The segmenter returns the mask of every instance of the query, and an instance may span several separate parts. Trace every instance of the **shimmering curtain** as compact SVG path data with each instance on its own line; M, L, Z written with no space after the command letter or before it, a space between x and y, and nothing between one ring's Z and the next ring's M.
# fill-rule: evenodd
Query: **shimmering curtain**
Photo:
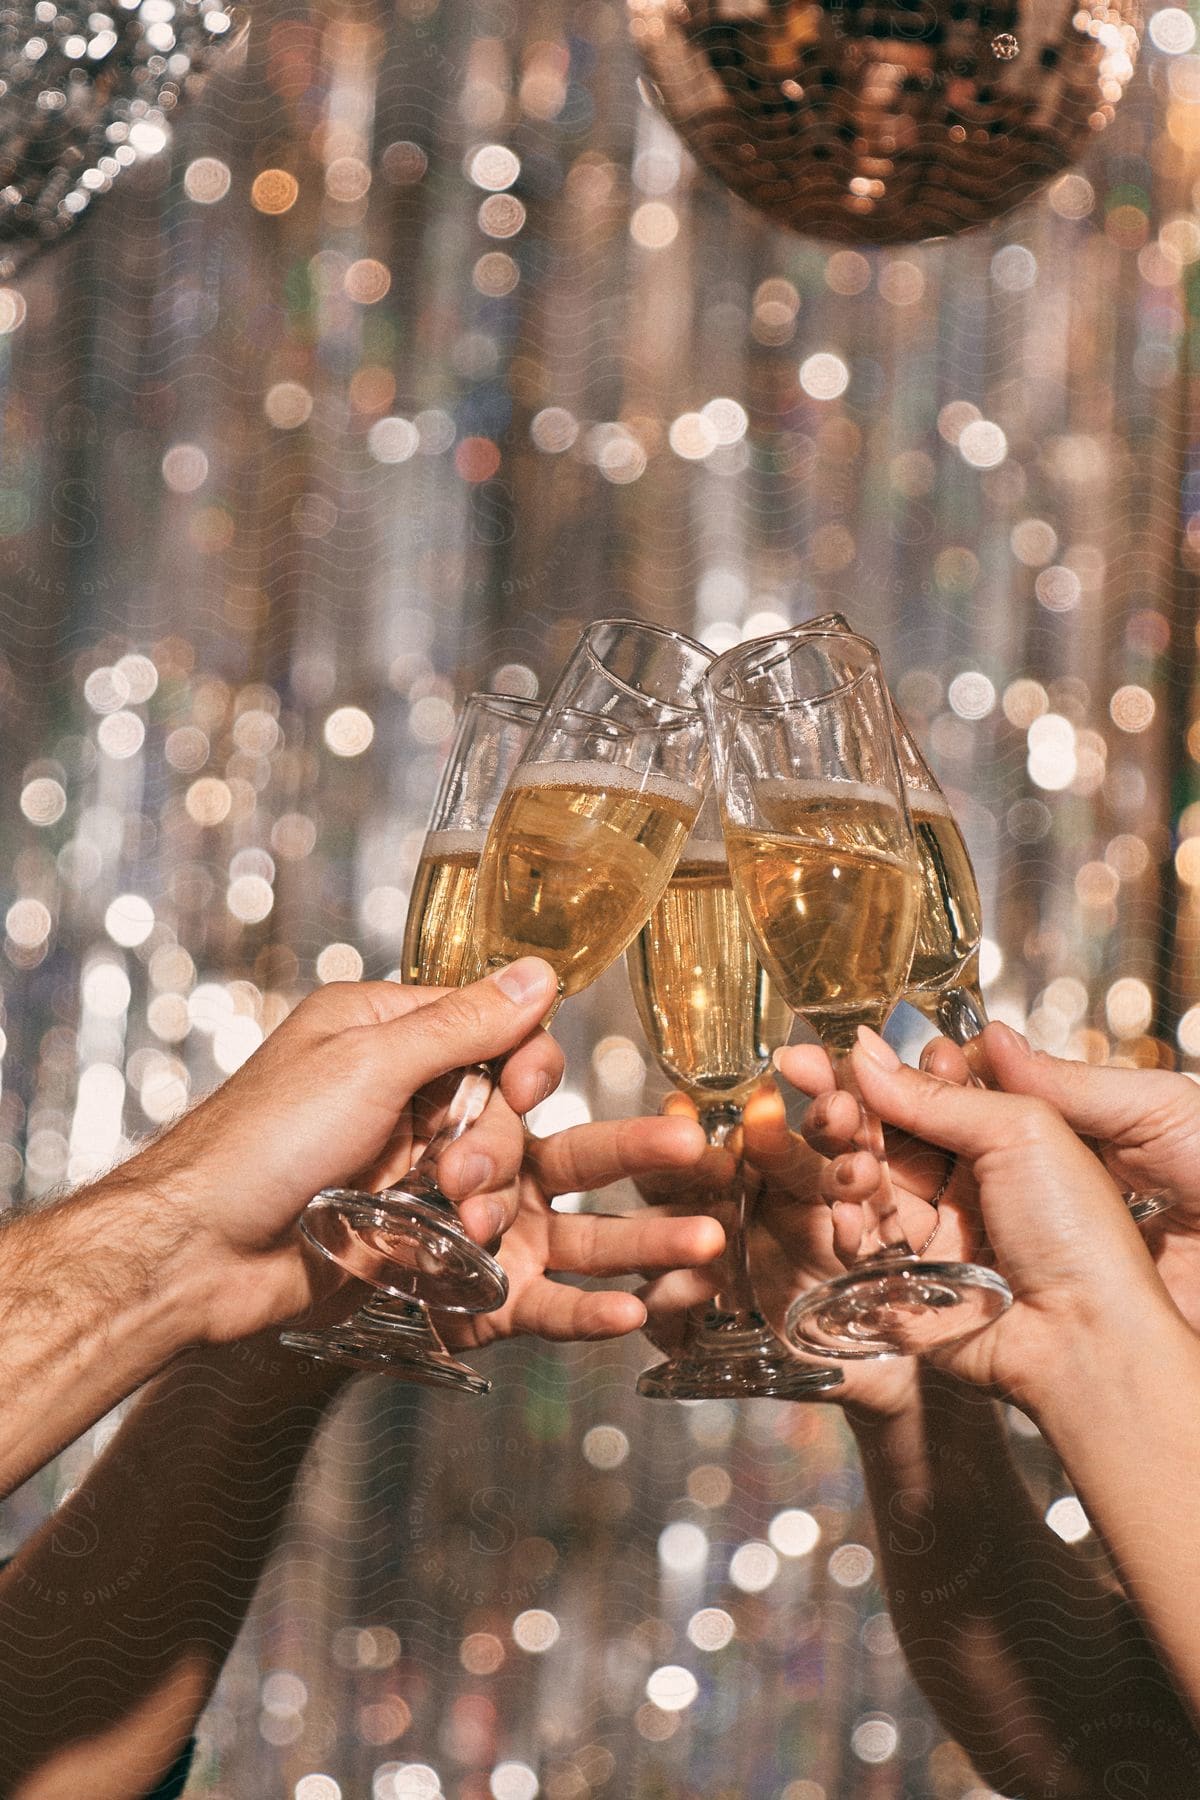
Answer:
M960 811L984 881L991 1005L1050 1047L1093 1058L1200 1066L1200 811L1192 804L1199 494L1190 467L1200 70L1186 13L1158 11L1130 94L1085 167L988 235L894 252L833 251L773 231L700 177L639 91L620 7L605 0L437 0L312 10L261 0L243 65L218 75L165 154L134 167L74 240L0 297L4 382L0 522L4 992L3 1189L17 1202L97 1170L237 1064L313 982L393 968L425 811L459 696L486 681L534 693L589 617L623 610L701 634L714 647L837 604L881 642L899 696ZM292 1529L203 1725L194 1792L336 1799L737 1795L759 1800L960 1800L983 1791L910 1686L882 1608L856 1462L834 1409L654 1405L631 1393L645 1345L564 1352L516 1346L489 1358L496 1393L481 1403L363 1382L347 1397L307 1470ZM618 969L561 1016L570 1074L542 1124L627 1112L658 1097ZM109 1419L3 1508L6 1549L74 1482L115 1425ZM1035 1440L1021 1447L1047 1506L1066 1488Z

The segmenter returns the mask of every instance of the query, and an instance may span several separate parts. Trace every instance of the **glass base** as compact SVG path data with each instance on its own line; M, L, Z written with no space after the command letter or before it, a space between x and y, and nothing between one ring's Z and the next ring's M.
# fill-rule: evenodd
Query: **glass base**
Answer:
M1012 1304L1011 1290L1000 1274L975 1264L894 1260L865 1264L824 1284L791 1304L785 1326L789 1340L805 1352L846 1360L915 1355L969 1335L990 1323Z
M494 1311L504 1303L508 1293L508 1279L497 1260L467 1236L452 1205L429 1183L424 1193L395 1189L375 1194L331 1187L318 1194L301 1215L300 1227L305 1237L325 1256L351 1274L391 1296L419 1299L443 1311L471 1313Z
M1162 1194L1143 1194L1130 1191L1124 1194L1123 1198L1132 1218L1139 1224L1172 1210L1175 1203L1170 1197Z
M371 1326L362 1322L362 1313L340 1325L320 1332L284 1331L279 1340L285 1347L315 1360L432 1386L451 1387L480 1396L491 1391L491 1382L451 1355L428 1330L418 1323L398 1322Z
M642 1372L636 1383L636 1392L643 1397L659 1399L775 1398L796 1401L810 1400L843 1384L840 1371L808 1368L793 1356L765 1323L749 1328L706 1323L680 1354Z

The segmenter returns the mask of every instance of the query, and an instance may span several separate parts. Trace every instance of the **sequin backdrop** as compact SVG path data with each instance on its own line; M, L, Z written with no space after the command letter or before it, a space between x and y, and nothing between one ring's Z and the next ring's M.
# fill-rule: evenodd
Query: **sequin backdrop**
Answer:
M880 640L901 699L961 812L984 881L991 1004L1051 1048L1147 1063L1200 1059L1196 935L1200 866L1191 573L1200 499L1186 468L1200 74L1187 13L1158 10L1124 108L1086 165L996 230L952 243L864 255L783 236L698 176L639 92L621 10L609 0L404 0L394 12L260 0L244 67L216 79L163 154L140 160L72 242L0 294L4 388L0 513L5 1051L0 1178L16 1201L91 1172L241 1061L314 981L393 968L424 813L460 694L486 681L533 693L590 616L624 610L699 633L714 646L837 603ZM881 1605L854 1454L831 1408L651 1406L630 1391L645 1345L561 1353L521 1347L492 1355L490 1401L435 1400L377 1381L353 1389L312 1459L291 1531L204 1723L193 1791L237 1798L628 1796L843 1800L983 1794L908 1682ZM561 1017L571 1073L545 1125L656 1098L617 973ZM114 1427L108 1420L4 1508L10 1546L72 1484ZM1065 1487L1035 1441L1021 1447L1048 1505Z

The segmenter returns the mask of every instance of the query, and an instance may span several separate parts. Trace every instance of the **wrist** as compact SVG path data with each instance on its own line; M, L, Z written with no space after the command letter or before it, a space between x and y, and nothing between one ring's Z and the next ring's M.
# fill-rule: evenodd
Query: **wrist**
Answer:
M1104 1420L1108 1413L1127 1418L1143 1396L1161 1398L1165 1383L1175 1388L1200 1387L1200 1340L1163 1290L1155 1294L1129 1293L1118 1315L1083 1321L1056 1333L1053 1353L1036 1359L1013 1387L1012 1396L1066 1460L1076 1441L1107 1429ZM1087 1408L1081 1407L1080 1396L1087 1393Z
M80 1263L82 1282L110 1299L110 1311L99 1322L104 1333L136 1343L149 1370L203 1339L210 1305L211 1279L194 1253L188 1224L151 1190L126 1180L118 1173L64 1202L59 1212L59 1229L66 1241L64 1264Z

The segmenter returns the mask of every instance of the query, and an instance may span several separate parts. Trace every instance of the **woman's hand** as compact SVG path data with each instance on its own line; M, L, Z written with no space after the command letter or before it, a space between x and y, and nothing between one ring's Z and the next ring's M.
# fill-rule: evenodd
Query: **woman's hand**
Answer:
M1051 1104L1080 1136L1093 1141L1109 1173L1124 1192L1165 1195L1172 1203L1171 1210L1147 1222L1142 1231L1166 1287L1194 1330L1200 1331L1200 1087L1187 1076L1163 1071L1097 1067L1031 1051L1024 1037L997 1022L966 1048L965 1061L979 1078L1007 1093L1036 1097Z
M1098 1369L1111 1351L1177 1315L1111 1177L1055 1110L1042 1100L963 1086L904 1066L880 1037L864 1028L853 1053L853 1070L865 1103L892 1127L959 1157L952 1192L965 1220L978 1207L997 1265L1013 1289L1014 1306L984 1330L931 1354L937 1365L979 1386L1004 1394L1036 1413L1048 1387L1076 1378L1092 1357ZM821 1193L828 1203L851 1204L871 1196L879 1178L879 1166L867 1152L857 1151L828 1163L821 1179ZM799 1052L783 1052L781 1070L806 1085ZM943 1253L941 1227L935 1253L953 1255L949 1239Z
M837 1090L824 1052L804 1046L791 1053L796 1083L817 1097L805 1118L803 1138L789 1129L781 1094L772 1082L763 1083L746 1104L740 1146L750 1190L749 1261L756 1299L772 1326L781 1336L788 1307L798 1294L843 1271L858 1221L857 1205L830 1208L820 1191L827 1158L845 1152L858 1124L858 1107L850 1096ZM918 1142L895 1140L890 1149L905 1226L919 1244L937 1227L937 1249L952 1257L968 1254L973 1241L961 1209L951 1200L941 1218L929 1203L947 1169L947 1155ZM892 1416L912 1404L917 1370L906 1358L885 1361L839 1363L843 1386L811 1397L843 1405L852 1417ZM717 1267L665 1276L642 1291L650 1316L645 1330L657 1347L670 1354L681 1343L688 1321L721 1286L721 1270ZM671 1210L706 1208L728 1223L728 1205L721 1200L736 1167L730 1152L710 1150L691 1168L640 1182L641 1191L656 1207ZM695 1118L695 1110L682 1095L672 1095L665 1104L673 1115ZM829 1367L826 1361L804 1357L811 1367Z

